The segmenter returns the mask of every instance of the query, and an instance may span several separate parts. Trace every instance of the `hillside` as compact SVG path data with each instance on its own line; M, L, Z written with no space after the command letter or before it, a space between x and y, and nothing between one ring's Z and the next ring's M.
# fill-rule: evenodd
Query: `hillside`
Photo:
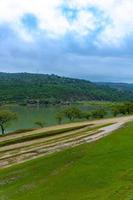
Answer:
M116 89L119 91L123 92L127 91L126 92L128 91L133 92L133 84L125 83L119 83L105 82L99 82L94 84L97 84L95 85L102 86L107 86L111 88Z
M77 100L101 100L116 101L131 100L133 97L133 90L132 92L128 90L123 90L121 91L115 88L113 88L107 85L98 85L89 81L77 79L67 78L54 75L37 74L21 73L13 73L15 74L7 73L0 73L0 102L8 102L13 101L18 102L22 102L38 100L42 103L57 103L70 101L71 102Z

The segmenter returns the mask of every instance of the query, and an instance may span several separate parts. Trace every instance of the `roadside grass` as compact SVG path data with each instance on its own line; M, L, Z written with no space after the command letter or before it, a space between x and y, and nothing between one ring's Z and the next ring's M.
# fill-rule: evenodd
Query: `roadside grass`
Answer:
M80 200L133 200L133 122L128 123L122 128L116 131L111 135L95 142L78 146L64 151L30 161L5 169L0 169L0 200L26 200L30 199L35 200L71 200L75 199Z
M22 134L23 133L33 131L38 129L36 128L37 129L33 128L29 128L31 129L19 129L15 131L9 133L4 136L7 136L17 134Z

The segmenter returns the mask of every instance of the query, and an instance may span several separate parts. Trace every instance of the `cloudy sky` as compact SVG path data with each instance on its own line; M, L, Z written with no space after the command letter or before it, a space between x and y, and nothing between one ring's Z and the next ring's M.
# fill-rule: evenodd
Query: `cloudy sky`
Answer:
M7 72L23 72L44 73L55 74L72 77L88 79L94 81L133 82L133 0L20 0L0 0L0 71Z

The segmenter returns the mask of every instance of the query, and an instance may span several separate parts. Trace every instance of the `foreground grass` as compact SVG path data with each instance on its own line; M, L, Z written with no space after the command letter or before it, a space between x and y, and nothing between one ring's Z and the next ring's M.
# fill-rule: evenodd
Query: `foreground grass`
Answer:
M20 165L6 169L0 170L0 200L30 200L28 199L37 200L71 200L75 199L80 200L133 200L133 122L128 124L123 128L115 132L116 133L98 141L90 144L86 144L45 157L30 161Z

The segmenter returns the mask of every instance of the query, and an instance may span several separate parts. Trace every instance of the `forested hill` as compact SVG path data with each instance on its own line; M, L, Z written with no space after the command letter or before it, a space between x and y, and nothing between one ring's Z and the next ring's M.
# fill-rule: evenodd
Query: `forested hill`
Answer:
M0 101L3 102L11 102L9 101L18 102L22 102L38 100L43 103L55 103L79 100L99 100L118 101L129 100L133 99L133 92L124 90L121 91L114 88L112 88L106 85L98 85L88 81L77 79L67 78L54 75L37 74L21 73L13 73L15 74L7 73L0 73Z
M119 91L124 91L122 92L127 91L133 92L133 84L125 83L119 83L105 82L97 82L99 83L95 83L99 86L108 86L114 89L117 89Z

